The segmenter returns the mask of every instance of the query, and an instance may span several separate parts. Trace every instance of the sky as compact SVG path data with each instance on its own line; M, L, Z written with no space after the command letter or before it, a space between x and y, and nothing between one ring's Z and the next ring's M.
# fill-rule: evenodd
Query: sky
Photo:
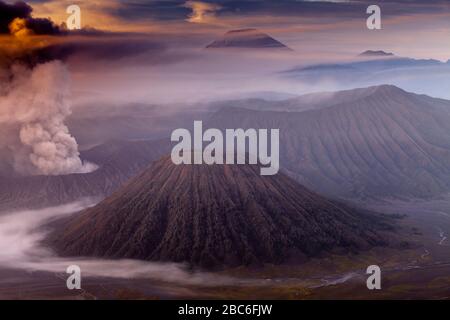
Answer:
M311 92L334 91L381 84L391 84L412 92L450 99L450 63L446 63L450 58L450 0L406 1L331 0L327 1L309 0L222 0L218 1L176 0L30 0L23 2L0 0L0 123L10 134L2 134L0 145L18 145L17 160L22 171L59 173L64 172L84 172L85 168L78 156L78 144L67 135L66 121L69 117L93 118L110 115L112 110L120 110L125 115L136 105L168 107L163 112L201 108L211 101L249 98L282 99ZM286 70L297 70L315 64L332 64L363 59L357 56L365 50L383 50L399 57L441 60L437 67L383 70L373 74L369 72L356 79L351 72L346 76L356 81L347 83L342 75L332 76L330 70L321 79L290 77ZM206 46L230 30L254 27L287 45L291 51L249 50L205 50ZM69 31L63 25L68 17L67 8L75 3L81 10L81 30ZM381 30L368 30L366 23L368 6L374 4L381 8ZM50 131L57 129L65 143L51 140L57 135L37 135L44 129ZM68 163L59 161L58 154L72 154ZM32 167L22 161L32 155L35 159ZM46 119L43 126L33 124ZM40 158L58 160L48 163ZM64 152L55 152L61 147L65 147Z
M334 51L348 51L365 47L377 48L399 52L400 54L423 58L427 57L446 60L450 57L450 0L444 0L398 0L380 1L358 0L331 0L327 1L311 0L246 0L193 1L177 0L32 0L28 2L33 8L33 15L37 17L49 17L59 25L67 19L66 9L69 4L78 4L82 11L82 26L116 32L169 33L174 36L183 34L183 39L192 38L193 44L202 41L206 43L227 30L241 28L259 28L285 42L291 47L298 50L309 48L324 47ZM382 30L368 30L366 26L367 7L373 3L381 7Z
M297 94L339 88L333 84L322 87L307 87L268 76L295 66L349 60L366 50L382 50L394 53L398 56L425 59L437 59L444 62L450 59L450 0L391 0L387 1L357 0L267 0L221 0L217 1L169 0L28 0L26 5L4 0L0 1L0 46L10 51L32 48L39 53L26 56L31 65L58 58L68 63L71 76L74 103L85 104L87 100L98 99L121 102L133 99L140 102L196 101L200 99L227 98L230 93L244 91L277 91ZM274 55L210 55L202 49L228 31L241 28L258 28L293 49L293 53L282 57ZM72 3L80 6L83 31L67 33L59 27L68 17L66 10ZM374 3L381 7L382 30L369 30L366 25L367 7ZM28 23L29 32L19 27L12 43L6 21L19 13L33 23ZM0 50L0 65L3 59Z

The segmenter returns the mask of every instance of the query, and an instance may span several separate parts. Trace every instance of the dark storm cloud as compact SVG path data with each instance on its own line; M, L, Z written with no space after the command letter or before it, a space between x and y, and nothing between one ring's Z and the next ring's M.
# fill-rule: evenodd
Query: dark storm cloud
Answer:
M55 35L60 34L62 33L61 29L50 20L46 18L35 18L30 17L26 18L26 25L28 29L32 30L34 34L39 35Z
M0 0L0 34L10 34L9 26L15 18L20 18L26 21L26 26L34 35L43 36L37 39L29 39L24 42L13 37L5 38L0 44L0 66L9 66L16 62L20 62L31 67L41 63L58 59L64 61L74 57L84 60L97 61L111 61L148 53L149 57L160 56L165 50L165 46L156 38L130 33L115 33L102 31L91 28L87 28L72 31L62 30L47 18L37 18L32 16L33 11L32 6L24 2L18 2L11 4ZM53 35L63 35L60 37L45 37Z
M165 50L165 46L158 42L150 41L146 39L114 36L105 36L89 39L73 40L51 45L37 51L35 55L46 57L50 56L55 59L66 60L71 57L75 56L82 57L83 59L96 61L107 60L115 60L147 53L159 54Z
M26 24L27 29L31 30L34 34L39 35L53 35L60 34L61 32L60 28L57 26L50 20L46 18L36 18L32 17L32 12L33 10L31 6L21 1L10 4L0 0L0 34L10 34L9 26L14 19L19 18L24 19Z
M422 13L437 12L445 5L450 3L450 0L433 0L429 1L417 0L408 1L402 0L372 1L374 0L330 1L305 1L285 0L251 1L225 0L223 1L213 1L217 3L220 2L222 7L221 13L250 14L264 14L285 16L312 17L328 17L328 16L348 18L353 17L360 17L362 13L365 14L365 10L369 5L376 4L381 6L384 14L405 14Z
M192 11L188 8L182 6L186 1L169 0L167 1L152 1L138 0L136 1L120 1L123 5L116 9L112 9L110 13L125 19L145 19L149 18L157 20L164 20L183 19Z
M200 2L219 5L221 7L216 12L217 16L270 14L271 15L307 16L312 14L316 15L343 14L347 15L356 12L357 8L361 8L361 4L348 4L324 2L302 2L289 0L263 1L258 1L254 0L246 1L223 0L221 1L200 1ZM193 11L183 5L188 1L179 0L157 1L135 0L137 1L121 1L122 7L110 11L110 13L125 19L183 20Z
M9 33L9 24L16 18L26 18L30 17L32 10L30 6L23 2L18 2L14 4L8 4L0 0L0 34L5 34Z
M170 62L173 57L166 54L166 46L156 40L150 40L137 36L130 35L124 36L102 34L104 35L75 36L77 37L67 36L55 42L49 41L46 46L40 46L33 48L29 48L13 55L8 56L4 51L0 44L0 67L2 64L11 65L16 62L32 67L38 64L56 60L67 61L75 59L78 62L88 63L86 64L112 62L127 58L131 58L143 55L146 57L148 63L153 63L153 59L160 63Z
M441 10L450 9L450 0L431 0L427 1L419 0L397 0L375 1L371 0L333 1L321 1L275 0L219 0L215 1L205 0L200 2L219 5L221 7L216 12L216 16L243 16L258 15L312 17L325 18L329 17L344 18L358 18L365 13L366 8L372 4L377 4L381 6L384 15L400 15L423 14L440 12ZM192 11L183 5L187 2L183 0L152 1L146 0L134 0L132 1L122 0L119 8L110 9L110 13L123 19L138 20L152 19L153 20L184 20Z

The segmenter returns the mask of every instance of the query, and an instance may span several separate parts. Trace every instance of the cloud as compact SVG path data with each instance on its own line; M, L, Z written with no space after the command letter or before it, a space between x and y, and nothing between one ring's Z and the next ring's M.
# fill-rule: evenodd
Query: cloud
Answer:
M83 24L98 28L103 28L107 30L149 30L162 26L166 27L166 23L170 22L181 23L185 21L192 22L204 22L210 20L229 18L239 18L244 21L249 16L284 17L297 17L298 21L304 18L318 19L333 18L341 20L351 18L365 18L367 5L374 4L369 0L251 0L209 0L199 1L193 0L189 1L183 0L161 0L157 1L139 0L128 1L120 0L78 0L77 4L82 8L82 20ZM378 1L385 16L436 13L449 8L450 3L445 0L431 0L427 1L409 0L406 6L404 0L391 0L387 1ZM59 23L64 22L67 18L65 8L74 0L41 0L32 2L37 16L50 16Z
M24 19L30 17L32 10L30 6L23 2L18 2L14 4L8 4L0 0L0 34L9 34L10 32L9 26L15 18L20 18Z
M305 2L324 2L341 3L346 3L351 1L349 0L302 0Z
M65 124L65 120L71 113L71 107L68 97L70 92L69 83L69 76L66 68L60 61L55 61L40 65L31 70L22 66L12 66L10 81L4 83L0 95L0 126L8 125L12 127L18 139L17 144L8 146L13 149L15 158L14 167L17 171L23 174L44 175L57 175L75 173L85 173L95 170L97 166L87 163L83 163L78 152L78 144Z
M104 277L124 279L131 279L135 278L148 279L193 285L209 286L244 283L247 281L209 273L190 271L182 264L149 262L136 260L116 260L79 258L62 258L55 256L51 250L41 245L48 233L42 228L51 221L65 217L82 210L95 204L92 199L85 199L69 204L37 210L25 210L0 214L0 267L32 271L40 271L56 273L64 273L69 265L79 265L85 277Z
M35 18L32 16L33 8L24 2L20 1L13 4L9 4L1 0L0 1L0 34L24 34L31 35L29 34L42 35L52 35L59 34L62 32L58 26L53 23L49 18Z
M72 59L82 60L88 63L101 63L107 61L116 61L125 58L135 57L144 54L148 54L148 59L156 55L162 56L165 50L165 46L157 40L137 35L130 35L126 36L116 35L100 34L98 35L73 37L69 36L64 39L57 41L37 50L35 54L40 56L49 57L65 61Z
M192 12L186 20L187 21L193 23L210 23L215 21L215 15L216 11L220 10L221 6L216 4L203 2L199 1L188 1L183 5L186 7L192 9Z

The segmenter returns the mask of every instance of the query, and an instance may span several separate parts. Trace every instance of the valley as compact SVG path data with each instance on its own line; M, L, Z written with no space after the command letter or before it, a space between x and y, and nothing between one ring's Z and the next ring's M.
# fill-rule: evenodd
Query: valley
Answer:
M313 94L280 102L266 102L264 110L257 110L252 99L210 105L212 109L194 117L204 121L205 127L280 127L280 177L262 177L249 165L214 168L173 168L168 159L171 145L169 140L119 140L107 142L82 151L81 157L101 166L91 174L48 177L2 177L1 217L10 217L9 212L25 208L42 209L87 197L98 206L59 219L56 210L51 211L55 216L39 220L22 234L32 234L33 251L46 254L17 263L0 264L0 297L86 299L159 299L163 298L246 299L282 298L287 299L347 299L448 298L450 211L448 170L449 150L448 129L449 105L447 101L408 93L395 87L383 86L345 92ZM65 265L78 262L86 272L81 292L65 291ZM378 292L367 291L365 268L371 264L381 265L384 289ZM299 210L309 217L304 225L295 215ZM289 259L291 243L297 243L299 252ZM229 216L236 210L232 220L222 221L225 210ZM47 239L49 232L55 228L60 231ZM24 250L18 257L26 258L30 254ZM299 223L297 232L287 227ZM273 212L277 212L280 220L274 219ZM325 210L330 216L319 217ZM203 213L202 219L192 215ZM175 273L166 274L167 267ZM14 261L9 255L4 260Z

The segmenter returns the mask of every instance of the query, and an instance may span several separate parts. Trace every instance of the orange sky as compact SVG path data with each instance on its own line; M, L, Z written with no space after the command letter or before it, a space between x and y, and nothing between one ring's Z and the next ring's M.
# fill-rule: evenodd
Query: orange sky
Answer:
M365 25L367 14L363 11L360 18L342 18L338 13L334 18L327 15L326 18L276 14L261 12L253 14L236 12L235 14L217 15L216 11L221 11L222 5L194 1L180 2L179 8L187 10L185 14L173 19L160 19L156 16L135 18L122 15L116 13L123 9L124 3L119 0L78 0L51 0L33 4L34 16L50 17L59 24L67 19L66 9L68 5L77 4L81 7L83 25L109 31L182 33L218 35L230 29L252 27L257 27L288 43L293 49L302 49L306 46L313 50L317 47L328 47L332 50L344 51L362 48L390 50L402 55L424 58L434 58L446 61L450 56L450 10L439 10L423 13L415 11L408 14L382 16L382 30L374 31L368 31Z

